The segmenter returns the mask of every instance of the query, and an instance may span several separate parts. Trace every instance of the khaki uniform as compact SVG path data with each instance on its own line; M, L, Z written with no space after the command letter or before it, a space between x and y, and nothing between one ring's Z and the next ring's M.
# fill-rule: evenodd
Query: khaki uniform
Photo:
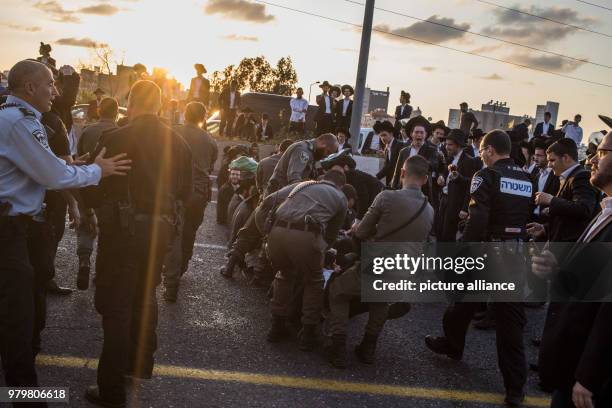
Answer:
M324 282L322 272L325 250L336 238L347 212L347 200L343 193L332 183L324 182L305 182L298 185L283 204L276 211L276 220L268 239L268 253L273 266L279 271L275 277L271 307L271 312L273 316L287 317L294 292L294 285L297 278L301 278L304 288L302 307L302 324L307 325L315 325L319 323L323 304Z
M427 238L433 227L434 211L429 203L419 216L407 226L395 232L390 234L394 229L408 221L420 208L426 198L420 188L409 188L399 190L385 190L378 194L360 224L356 233L357 237L364 241L371 239L375 242L411 242L415 244L413 250L417 252ZM346 329L349 318L349 307L351 299L361 296L361 277L360 264L356 264L331 281L329 292L330 313L328 322L331 334L341 336L346 335ZM365 332L377 338L382 330L388 314L388 303L369 303L369 317Z
M315 139L311 139L294 143L284 152L277 164L268 183L266 191L266 195L270 194L287 185L309 179L314 167L315 160L314 157L314 149Z

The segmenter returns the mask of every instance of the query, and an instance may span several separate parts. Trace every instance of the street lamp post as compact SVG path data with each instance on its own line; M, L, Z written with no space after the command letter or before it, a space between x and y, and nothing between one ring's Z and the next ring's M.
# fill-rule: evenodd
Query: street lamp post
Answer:
M311 96L312 86L316 84L319 84L320 82L321 81L317 81L312 83L311 83L309 87L308 103L310 104Z

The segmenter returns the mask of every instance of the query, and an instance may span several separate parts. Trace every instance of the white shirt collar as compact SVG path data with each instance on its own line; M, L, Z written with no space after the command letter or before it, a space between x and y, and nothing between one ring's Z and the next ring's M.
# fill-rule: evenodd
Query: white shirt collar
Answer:
M561 179L566 180L569 175L576 167L580 166L580 163L576 163L576 164L565 170L560 176Z
M7 98L6 103L15 103L21 105L25 108L33 112L38 120L41 120L42 114L41 112L40 112L31 105L22 99L13 95L9 95Z
M603 211L612 212L612 197L605 197L607 198L603 198L601 202L601 206Z

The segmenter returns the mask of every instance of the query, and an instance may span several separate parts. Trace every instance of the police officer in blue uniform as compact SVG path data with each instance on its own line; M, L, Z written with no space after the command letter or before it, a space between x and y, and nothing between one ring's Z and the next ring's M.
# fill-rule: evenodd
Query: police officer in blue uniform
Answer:
M478 171L473 177L470 191L469 216L462 239L466 242L521 241L526 239L526 226L532 211L533 193L529 174L521 170L510 157L511 147L510 137L503 130L495 130L485 135L480 146L480 153L486 167ZM501 303L490 303L496 318L496 330L498 362L504 381L506 392L505 402L507 406L520 406L524 399L524 388L527 378L527 367L523 339L523 332L526 321L523 303ZM428 348L434 352L458 360L462 358L467 330L474 314L480 306L480 303L455 303L446 310L443 320L444 337L426 336L425 341ZM516 273L520 273L520 263L517 256L513 265Z
M32 349L32 339L34 314L33 297L33 274L28 252L26 236L28 225L32 218L40 214L46 189L58 189L77 188L97 184L103 176L122 175L129 169L129 160L125 160L123 154L107 159L103 158L105 151L101 153L90 166L71 166L55 156L50 149L45 130L40 121L42 114L50 109L53 98L57 95L51 71L42 63L26 60L18 63L10 70L8 81L11 94L0 108L0 356L7 386L19 387L38 386Z

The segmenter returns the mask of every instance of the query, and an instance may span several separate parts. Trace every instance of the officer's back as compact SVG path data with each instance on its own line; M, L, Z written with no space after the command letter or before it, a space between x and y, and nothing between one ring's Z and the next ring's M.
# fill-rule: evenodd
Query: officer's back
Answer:
M129 124L116 130L102 135L98 148L106 147L108 155L112 156L120 152L126 152L132 161L132 169L127 178L111 177L100 185L103 203L111 203L122 201L130 203L135 212L150 214L168 214L173 212L175 199L186 200L191 192L192 167L191 162L191 152L182 137L162 122L157 115L150 113L151 107L159 103L159 89L152 81L140 81L131 88L130 99L138 97L139 103L130 104L135 107L129 114L131 119Z
M270 179L270 183L275 183L280 188L297 181L301 181L308 178L312 169L314 145L314 139L309 140L300 141L293 144L284 152L277 163Z
M77 152L79 156L87 153L93 154L102 134L105 132L112 131L118 127L116 122L118 111L118 102L113 98L105 98L100 102L99 111L100 119L96 122L85 127L77 144Z

